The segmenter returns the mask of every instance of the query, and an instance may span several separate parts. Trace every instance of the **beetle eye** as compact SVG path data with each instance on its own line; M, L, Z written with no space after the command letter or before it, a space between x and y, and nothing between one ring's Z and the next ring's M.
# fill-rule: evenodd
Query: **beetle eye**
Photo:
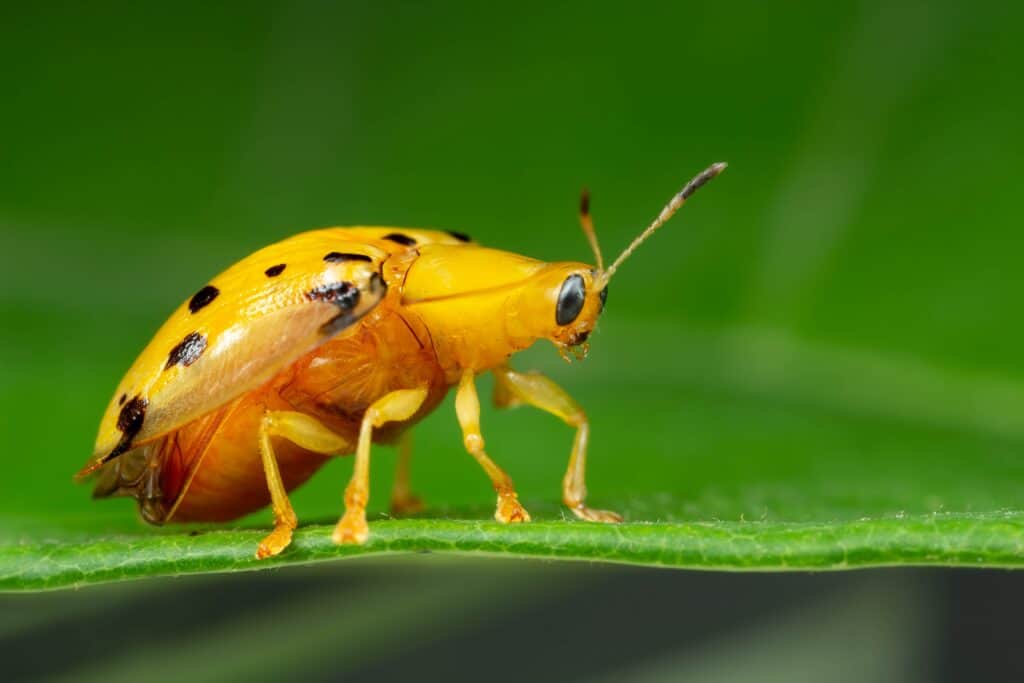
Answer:
M575 321L583 307L585 298L585 288L582 276L575 274L568 277L563 284L559 293L556 309L556 323L562 327Z

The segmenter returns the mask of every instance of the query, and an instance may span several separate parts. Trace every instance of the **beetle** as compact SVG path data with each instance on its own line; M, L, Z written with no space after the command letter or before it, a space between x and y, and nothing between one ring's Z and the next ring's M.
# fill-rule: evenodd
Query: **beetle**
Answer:
M606 302L608 282L625 259L676 212L694 192L726 168L718 162L693 178L611 265L605 269L584 192L580 212L582 227L597 261L594 266L576 262L547 263L478 245L463 233L380 227L329 228L302 233L257 251L205 284L173 313L123 377L102 418L92 457L75 477L95 477L94 497L126 495L136 497L142 518L151 523L228 521L271 504L275 526L257 547L256 558L278 555L289 545L298 521L287 495L334 455L355 454L354 470L344 496L345 510L333 533L334 542L359 544L367 541L368 474L372 442L400 444L391 508L397 513L415 511L422 504L410 491L408 428L435 409L452 387L456 387L455 408L465 447L485 471L498 495L494 518L505 524L530 521L509 476L486 454L474 378L487 370L496 376L494 399L499 408L527 403L556 416L577 430L562 488L563 503L581 520L619 523L621 515L587 506L584 476L590 424L583 410L565 391L543 375L512 370L509 357L540 339L551 340L565 359L586 357L589 337Z

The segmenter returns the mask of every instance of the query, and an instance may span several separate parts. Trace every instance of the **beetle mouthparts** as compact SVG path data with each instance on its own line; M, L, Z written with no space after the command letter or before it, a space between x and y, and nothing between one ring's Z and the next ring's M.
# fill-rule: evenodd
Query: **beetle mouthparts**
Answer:
M581 361L587 357L590 349L590 345L586 338L590 333L584 333L579 341L574 340L574 343L570 343L558 346L559 356L568 363L574 362L572 360Z

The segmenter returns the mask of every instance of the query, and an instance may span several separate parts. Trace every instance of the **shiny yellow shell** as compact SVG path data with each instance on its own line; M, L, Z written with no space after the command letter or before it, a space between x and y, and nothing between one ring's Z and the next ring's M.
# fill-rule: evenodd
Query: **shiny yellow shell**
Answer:
M135 361L118 386L102 418L91 459L79 474L86 475L117 455L159 437L267 382L291 363L349 329L384 298L387 289L380 271L383 262L392 254L411 249L411 245L465 245L469 238L459 233L387 227L349 227L308 231L258 250L214 278L174 312Z

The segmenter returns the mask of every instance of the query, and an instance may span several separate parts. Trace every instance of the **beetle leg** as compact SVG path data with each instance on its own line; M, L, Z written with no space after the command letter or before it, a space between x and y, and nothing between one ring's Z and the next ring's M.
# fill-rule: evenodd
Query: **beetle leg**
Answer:
M271 497L275 526L273 531L261 541L256 553L257 560L279 554L290 544L293 532L297 525L297 518L288 498L279 470L270 437L277 436L287 439L310 451L321 453L334 453L347 450L348 442L327 428L314 418L302 413L287 411L268 411L261 421L259 433L259 449Z
M474 375L471 370L466 370L462 375L455 401L457 416L463 433L465 448L478 462L491 480L498 497L495 515L495 519L502 523L523 522L530 520L530 516L519 502L510 477L490 459L484 450L484 440L480 432L479 417L479 401L475 386Z
M395 478L392 490L390 508L393 515L401 515L414 514L423 510L424 505L421 499L410 491L410 462L412 447L411 433L407 431L402 434L398 446L398 459Z
M388 422L406 420L413 416L424 402L428 394L427 387L417 389L397 390L387 394L373 403L365 412L361 424L352 478L345 491L345 512L335 529L332 537L335 543L344 544L351 543L360 544L366 541L369 533L365 511L369 496L369 459L372 440L372 429Z
M579 518L590 521L605 522L622 522L622 517L614 512L589 508L585 504L586 492L585 477L586 451L589 433L589 422L583 410L562 388L546 377L538 373L519 373L506 366L492 370L496 378L495 401L500 408L526 403L554 415L577 430L567 470L563 480L563 502Z

